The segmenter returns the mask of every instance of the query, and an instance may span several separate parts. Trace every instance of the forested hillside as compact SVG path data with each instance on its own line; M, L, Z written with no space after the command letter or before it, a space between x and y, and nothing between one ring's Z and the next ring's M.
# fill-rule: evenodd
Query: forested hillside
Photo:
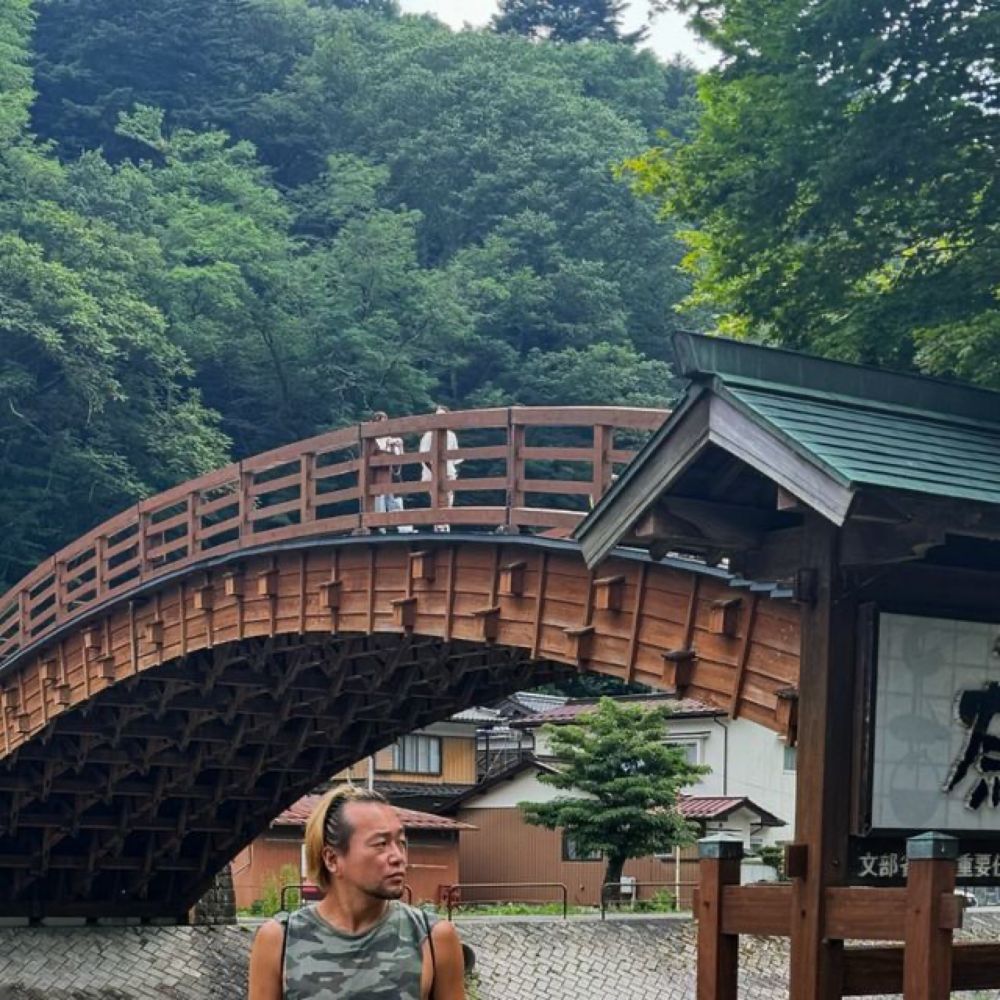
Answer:
M995 3L831 0L647 0L648 9L679 9L720 54L719 67L701 76L636 49L642 34L623 30L626 0L500 0L491 27L455 33L429 17L401 16L394 0L7 0L0 4L0 526L0 589L60 545L136 499L221 463L386 410L391 414L505 403L668 404L675 391L668 350L670 330L680 325L1000 387L1000 16Z
M0 586L11 583L53 549L135 499L220 463L367 416L376 407L395 414L426 411L436 401L459 407L515 402L668 404L674 390L666 354L675 305L690 289L675 268L683 252L672 231L614 172L617 164L642 152L664 128L681 137L694 125L694 73L619 44L553 45L490 31L454 33L430 18L400 17L392 3L289 0L18 0L4 4L0 269L0 522Z

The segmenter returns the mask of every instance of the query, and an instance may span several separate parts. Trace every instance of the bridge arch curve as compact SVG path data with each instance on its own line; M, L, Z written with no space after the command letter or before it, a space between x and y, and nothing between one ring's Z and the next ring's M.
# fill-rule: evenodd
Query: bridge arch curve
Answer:
M377 514L373 499L387 486L372 471L390 464L370 446L369 425L351 429L358 453L345 459L343 432L291 446L170 491L109 522L54 557L0 601L0 898L0 912L33 916L51 914L179 916L192 904L213 874L292 801L320 780L415 728L574 670L589 669L665 688L687 681L687 691L777 729L787 724L779 693L797 679L797 616L794 607L760 593L735 592L727 575L680 559L653 563L637 553L619 551L593 574L565 530L585 514L564 498L589 497L629 455L614 439L660 421L645 411L545 411L507 410L406 419L389 424L389 433L431 435L431 448L405 461L430 465L431 480L407 479L391 487L428 496L427 507ZM579 427L589 419L590 444L539 445L518 427ZM447 482L444 463L455 458L507 463L502 475ZM502 479L505 504L449 506L446 495L452 485L496 492ZM533 479L532 463L585 461L589 479ZM502 431L505 440L448 450L448 432ZM527 507L530 495L558 496L565 507ZM408 522L452 530L381 534Z

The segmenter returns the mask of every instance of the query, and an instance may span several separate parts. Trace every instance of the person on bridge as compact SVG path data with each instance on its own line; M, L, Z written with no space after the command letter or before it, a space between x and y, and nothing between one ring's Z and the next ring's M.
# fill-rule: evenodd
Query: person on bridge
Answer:
M435 446L435 437L443 432L430 430L421 435L418 451L431 453ZM457 480L459 467L463 459L444 459L444 469L446 481ZM458 443L457 436L453 430L447 429L444 433L443 450L447 452L458 450ZM421 481L430 483L434 477L434 462L421 464ZM454 491L447 491L441 495L445 506L450 509L454 503ZM450 412L448 407L439 404L435 409L435 414L446 414ZM450 528L449 524L435 525L434 531L448 532ZM433 495L430 503L435 504Z
M403 509L402 499L391 493L391 486L401 474L401 466L396 464L373 466L371 470L372 485L388 488L387 492L376 494L374 498L374 513L386 513ZM374 455L403 455L404 448L402 438L390 434L374 437ZM384 411L375 411L371 418L373 422L380 423L388 421L388 414Z
M292 912L285 921L271 920L258 930L250 957L249 1000L464 1000L464 957L455 926L401 902L407 864L406 840L399 816L380 793L347 785L326 792L313 811L306 828L305 848L309 877L326 893L321 901Z

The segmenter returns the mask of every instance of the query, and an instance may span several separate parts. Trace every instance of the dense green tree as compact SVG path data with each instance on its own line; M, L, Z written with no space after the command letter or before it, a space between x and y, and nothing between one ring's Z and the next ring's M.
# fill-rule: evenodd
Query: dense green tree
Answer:
M351 157L332 157L326 172L292 201L281 196L257 162L250 143L230 143L224 133L163 132L163 113L145 107L122 119L120 131L157 158L113 167L95 154L86 155L73 169L82 206L125 230L151 238L158 252L147 278L148 293L166 319L169 338L189 356L206 401L223 415L223 426L242 456L363 418L375 407L401 412L427 407L430 403L429 342L452 331L444 322L431 323L433 309L448 317L448 299L439 277L424 271L416 262L415 235L418 214L381 209L376 200L385 174Z
M132 501L225 461L227 444L189 383L190 370L183 352L167 338L163 315L145 298L147 266L156 249L145 238L134 239L74 208L73 181L25 132L31 80L27 68L28 4L7 3L0 14L0 255L0 522L6 527L0 539L0 590L13 582L55 548Z
M676 0L706 38L724 53L723 65L701 81L703 112L694 142L662 145L635 164L640 188L657 196L666 214L691 221L689 267L697 282L692 301L719 309L721 329L845 358L924 369L1000 386L1000 192L996 170L1000 148L999 10L983 0L954 4L901 0L878 4L839 0L818 4L795 0Z
M678 795L709 769L689 763L683 751L664 743L664 721L668 712L619 702L604 696L593 711L580 716L578 723L545 727L552 753L559 760L558 772L539 775L539 780L569 794L547 802L523 802L519 804L528 822L551 829L561 829L583 853L601 852L606 857L605 884L619 883L626 860L669 850L692 841L695 832L678 811Z
M649 31L645 28L632 32L622 32L622 21L625 11L632 5L624 0L500 0L497 13L492 20L494 30L504 33L511 33L558 42L598 41L617 42L633 45L643 40Z
M278 86L293 66L297 56L309 48L320 13L303 0L38 0L38 21L34 43L39 97L33 108L33 125L39 135L55 140L66 156L99 147L114 161L126 155L148 155L117 130L119 115L141 104L164 108L170 128L204 129L243 118L259 94Z
M510 345L519 357L536 346L544 350L628 339L643 352L664 359L673 306L688 288L676 269L682 255L675 235L614 176L614 165L644 147L652 128L669 125L671 112L661 104L668 73L648 57L607 45L588 46L595 63L590 66L580 50L540 46L486 33L454 34L425 19L375 24L371 19L341 17L334 31L299 65L283 92L263 99L251 128L284 183L310 183L333 148L343 148L388 167L385 203L419 210L418 251L422 264L459 270L477 316L478 347L496 359ZM456 358L448 377L456 399L475 390L477 381L462 377L463 359ZM674 111L690 99L677 87ZM646 119L637 122L624 108L635 107ZM474 362L464 370L481 375L485 366Z

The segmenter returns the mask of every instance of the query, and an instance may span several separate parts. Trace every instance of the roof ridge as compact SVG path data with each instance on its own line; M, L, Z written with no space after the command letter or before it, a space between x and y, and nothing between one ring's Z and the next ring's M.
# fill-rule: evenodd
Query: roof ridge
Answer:
M680 373L696 382L718 377L724 382L742 378L755 379L788 388L805 388L840 394L856 402L880 401L891 406L903 406L949 418L959 416L994 424L1000 423L1000 392L982 387L931 376L896 371L769 346L692 333L674 333L673 342Z
M834 405L850 405L853 409L915 416L942 425L961 425L981 428L991 432L1000 432L1000 393L996 393L997 419L989 420L960 413L947 413L941 410L932 410L902 403L889 402L806 386L802 386L739 375L729 375L721 373L716 376L726 388L770 390L772 395L788 397L801 397L819 401L826 401Z

